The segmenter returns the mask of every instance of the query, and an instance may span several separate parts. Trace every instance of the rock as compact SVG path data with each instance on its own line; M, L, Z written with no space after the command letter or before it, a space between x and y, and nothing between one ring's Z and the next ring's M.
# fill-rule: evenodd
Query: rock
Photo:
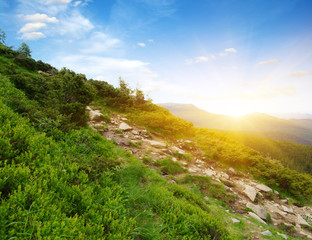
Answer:
M267 231L261 232L261 235L268 236L272 236L272 234L269 230L265 230Z
M250 199L253 203L256 197L257 193L257 192L255 188L248 185L246 185L245 188L245 190L243 191L249 199Z
M288 199L282 199L281 202L286 203L288 202Z
M235 223L240 223L240 220L239 220L235 218L231 218L232 222Z
M120 129L124 131L130 130L133 128L127 124L123 122L119 125L119 129Z
M305 215L311 222L312 219L312 215L308 213L305 213Z
M170 146L170 150L175 153L178 152L180 154L185 154L185 151L175 146L171 147Z
M236 174L236 172L234 168L230 167L229 170L231 173Z
M303 218L299 213L297 216L297 224L302 225L311 226L305 221L307 220L303 219Z
M285 239L288 239L288 236L284 234L282 234L278 232L277 231L277 235L278 235Z
M222 178L229 179L229 175L227 173L223 172L220 173L220 174Z
M176 184L176 181L172 179L168 180L168 183Z
M134 135L139 135L139 132L134 130L133 130L130 132Z
M275 190L274 189L274 193L278 196L279 196L279 192Z
M248 203L247 202L246 207L249 208L255 212L261 219L266 220L267 216L267 214L266 210L258 205L252 204L253 203Z
M151 140L143 139L144 142L146 142L155 147L160 147L158 148L166 147L166 144L165 143L153 140Z
M205 169L204 171L203 169L203 173L208 176L211 177L216 175L216 172L212 170L208 169Z
M289 208L283 205L281 205L282 210L289 213L294 213L293 209L291 207Z
M273 190L271 188L263 184L257 184L256 187L258 189L265 192L270 192Z
M252 218L259 221L260 222L264 224L266 224L266 222L265 222L258 216L254 213L252 212L248 212L248 215Z
M89 111L89 117L91 121L97 120L96 119L101 117L102 115L99 110L92 110L90 107L86 109Z
M127 121L129 119L125 118L121 118L122 121Z

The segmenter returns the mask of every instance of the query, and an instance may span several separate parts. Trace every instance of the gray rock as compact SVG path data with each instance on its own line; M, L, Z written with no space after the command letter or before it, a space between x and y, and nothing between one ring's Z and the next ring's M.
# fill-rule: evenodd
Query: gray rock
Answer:
M176 152L178 152L180 154L185 154L185 151L175 146L174 146L170 148L171 151L175 153Z
M294 213L293 209L290 207L289 208L283 205L281 205L282 210L289 213Z
M246 185L245 188L245 190L243 191L249 199L250 199L253 203L255 199L257 194L257 190L255 188L248 185Z
M119 125L119 129L124 130L122 131L132 130L132 127L127 124L123 122Z
M261 232L262 235L267 236L272 236L272 234L269 230L265 230L267 231Z
M148 143L153 146L156 147L163 148L161 147L166 147L166 144L165 143L153 140L143 139L144 142Z
M258 205L252 204L253 203L248 203L247 202L246 207L249 208L255 212L261 219L266 220L267 216L267 213L265 209Z
M267 223L263 221L259 216L252 212L248 212L248 215L252 218L264 224L265 224Z
M231 173L235 174L236 172L234 168L230 167L229 170Z
M235 223L240 223L240 220L239 220L235 218L231 218L232 222Z
M139 135L139 132L134 130L132 130L131 133L135 135Z
M303 219L303 218L299 213L297 216L297 224L302 225L311 226L305 221L307 220Z
M273 190L271 188L263 184L257 184L256 187L258 189L265 192L270 192Z
M282 234L278 232L277 231L277 235L278 235L285 239L288 239L288 236L284 234Z

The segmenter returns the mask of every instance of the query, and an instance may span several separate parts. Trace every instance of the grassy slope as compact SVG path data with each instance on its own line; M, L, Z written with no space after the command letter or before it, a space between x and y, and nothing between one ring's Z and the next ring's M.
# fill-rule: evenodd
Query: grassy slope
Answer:
M42 239L70 238L80 239L211 239L247 239L251 226L246 219L238 215L227 214L220 206L225 204L214 199L204 200L203 181L199 186L198 179L185 178L179 185L167 183L158 173L148 168L128 153L118 148L110 141L106 140L89 128L72 129L64 133L49 124L34 127L27 114L20 115L13 111L16 102L12 101L12 97L17 98L26 106L39 107L38 103L27 98L23 92L15 88L6 77L0 76L0 194L0 239ZM150 129L162 134L172 134L172 137L183 136L193 136L191 125L164 112L158 120L165 118L166 128L156 125L147 124ZM207 189L222 197L222 186L213 186L207 177ZM153 122L153 116L158 116L157 108L153 107L154 112L146 115L142 109L141 121L147 116ZM38 76L38 74L19 67L11 62L15 70ZM230 221L231 216L241 219L242 223L237 226ZM256 228L259 223L254 223L252 228ZM230 237L225 227L232 233Z
M7 78L0 75L0 182L1 203L0 208L0 239L16 238L21 239L41 238L48 239L62 238L89 239L132 239L137 237L141 239L170 239L174 238L187 239L230 239L228 232L216 217L209 214L209 208L202 198L184 187L167 183L161 176L148 168L128 153L118 148L110 141L106 140L89 128L72 129L65 133L55 130L49 132L50 137L34 128L27 115L21 116L12 110L16 103L11 101L13 96L29 107L37 102L28 99L24 93L14 87ZM16 65L15 70L19 71Z

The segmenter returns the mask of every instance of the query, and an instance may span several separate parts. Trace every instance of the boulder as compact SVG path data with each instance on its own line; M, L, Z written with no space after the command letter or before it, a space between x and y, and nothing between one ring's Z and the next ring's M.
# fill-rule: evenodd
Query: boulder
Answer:
M132 127L127 124L123 122L119 125L119 129L124 130L122 131L132 130Z
M282 234L278 232L277 231L277 235L278 235L285 239L288 239L288 236L284 234Z
M143 141L155 147L160 147L158 148L166 147L166 144L165 143L153 140L143 139Z
M263 184L257 184L256 187L258 189L265 192L270 192L273 190L271 188Z
M185 154L185 151L175 146L171 147L170 146L170 150L175 153L177 152L177 153L181 154Z
M91 121L97 120L96 119L101 117L102 115L99 110L92 110L90 107L86 109L89 110L89 117Z
M304 220L303 218L299 213L297 216L297 224L302 225L311 226L307 223L309 222L306 222L305 218Z
M290 207L289 208L283 205L281 205L282 210L285 212L290 213L294 213L293 209Z
M258 216L254 213L252 212L248 212L248 215L252 218L264 224L266 224L266 222L264 221Z
M267 213L265 209L258 205L253 204L248 202L246 205L246 207L254 211L261 219L266 220L267 216Z
M267 231L261 232L261 235L268 236L272 236L272 234L269 230L265 230Z
M249 199L250 199L253 203L255 199L257 194L257 190L255 188L248 185L246 185L245 188L245 190L243 191Z
M239 220L235 218L231 218L232 222L235 223L240 223L240 220Z

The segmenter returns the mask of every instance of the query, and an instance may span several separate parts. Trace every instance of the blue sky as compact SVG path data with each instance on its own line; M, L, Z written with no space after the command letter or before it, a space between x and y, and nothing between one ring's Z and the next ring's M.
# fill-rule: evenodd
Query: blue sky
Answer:
M195 0L101 0L0 0L0 26L7 34L7 44L18 48L21 42L26 42L32 50L32 56L37 60L41 59L59 68L66 67L78 72L85 73L87 77L106 81L117 86L119 75L133 88L140 88L157 103L170 102L191 103L210 112L237 115L253 112L278 113L312 113L312 1L308 0Z

